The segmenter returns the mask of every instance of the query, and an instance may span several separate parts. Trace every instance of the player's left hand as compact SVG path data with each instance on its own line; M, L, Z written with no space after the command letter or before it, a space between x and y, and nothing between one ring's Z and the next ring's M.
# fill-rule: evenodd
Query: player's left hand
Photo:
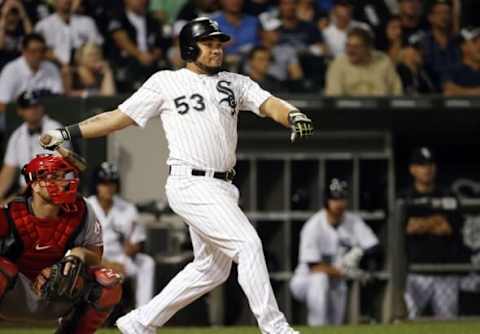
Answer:
M297 110L289 111L288 117L290 126L292 131L290 138L291 142L295 142L298 138L302 138L307 137L312 135L313 131L313 124L311 120L303 113Z
M57 300L66 300L71 301L75 300L83 294L87 285L86 273L84 264L79 257L72 255L68 255L59 262L50 267L44 268L33 283L33 290L43 299L52 301Z

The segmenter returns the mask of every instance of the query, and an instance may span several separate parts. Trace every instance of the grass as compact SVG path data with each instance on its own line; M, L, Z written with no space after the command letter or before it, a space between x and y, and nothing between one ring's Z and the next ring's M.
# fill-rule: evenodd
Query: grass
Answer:
M447 322L425 323L416 323L393 325L372 325L350 326L313 328L303 327L297 327L302 334L312 334L316 333L323 334L480 334L480 321L465 321L463 322ZM251 327L210 328L181 328L167 327L158 331L159 334L179 334L183 333L192 334L259 334L260 332L257 328ZM52 329L4 328L0 330L0 334L52 334ZM119 331L114 329L107 329L96 332L99 334L110 334L119 333Z

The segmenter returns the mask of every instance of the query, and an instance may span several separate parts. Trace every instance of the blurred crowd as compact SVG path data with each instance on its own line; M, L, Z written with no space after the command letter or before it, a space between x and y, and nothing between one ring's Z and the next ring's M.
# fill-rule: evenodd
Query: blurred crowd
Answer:
M72 96L112 95L131 92L138 88L149 75L161 69L175 69L183 66L178 47L178 33L186 21L202 16L209 16L218 22L221 30L232 36L232 40L226 47L226 66L229 70L249 75L266 89L275 92L321 92L330 96L367 96L434 94L459 95L476 95L480 88L480 33L478 17L474 15L479 2L470 0L167 0L2 0L0 4L0 112L23 91L33 90Z

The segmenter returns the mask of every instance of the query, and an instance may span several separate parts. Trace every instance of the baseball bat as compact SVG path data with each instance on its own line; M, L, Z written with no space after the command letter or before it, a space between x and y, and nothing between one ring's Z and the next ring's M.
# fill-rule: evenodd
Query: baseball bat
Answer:
M61 156L71 164L74 166L81 172L85 171L87 168L87 163L85 159L83 157L76 153L60 145L55 148L55 149ZM47 144L50 142L51 138L49 135L45 134L41 136L40 140L43 144Z

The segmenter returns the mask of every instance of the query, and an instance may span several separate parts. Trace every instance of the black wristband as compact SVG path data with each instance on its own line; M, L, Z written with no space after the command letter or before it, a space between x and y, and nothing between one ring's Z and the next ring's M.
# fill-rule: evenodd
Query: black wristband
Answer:
M71 125L65 128L65 129L68 133L70 138L69 139L71 140L77 138L82 138L82 134L79 126L78 123L77 124Z

